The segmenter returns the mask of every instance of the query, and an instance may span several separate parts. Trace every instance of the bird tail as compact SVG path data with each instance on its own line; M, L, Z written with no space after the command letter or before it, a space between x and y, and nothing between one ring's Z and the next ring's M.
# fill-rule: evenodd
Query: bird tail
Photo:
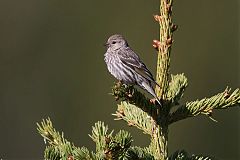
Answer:
M154 91L155 96L154 96L159 104L161 106L162 106L160 101L155 92ZM160 88L160 86L156 81L152 81L154 84Z
M156 81L152 81L154 84L160 88L160 86Z
M143 83L141 84L145 90L147 90L156 100L161 107L162 105L159 99L153 89L150 83L145 82L141 82Z
M156 96L155 95L156 100L161 107L162 107L162 105L159 98Z

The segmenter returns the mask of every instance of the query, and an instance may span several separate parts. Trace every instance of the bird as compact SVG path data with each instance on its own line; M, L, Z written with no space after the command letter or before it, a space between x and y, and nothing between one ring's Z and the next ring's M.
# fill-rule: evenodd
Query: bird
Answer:
M153 96L156 100L161 107L160 99L157 96L155 92L154 93L153 85L156 85L160 87L156 82L154 79L152 74L136 53L132 50L127 41L122 35L118 34L114 34L109 37L105 45L106 47L106 52L104 55L104 60L107 66L108 71L118 80L123 83L127 85L137 85L141 88L145 90Z

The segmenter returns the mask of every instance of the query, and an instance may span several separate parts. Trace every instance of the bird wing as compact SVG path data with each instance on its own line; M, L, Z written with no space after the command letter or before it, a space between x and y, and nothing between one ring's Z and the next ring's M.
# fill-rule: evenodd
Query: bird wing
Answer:
M147 68L145 64L142 62L141 61L137 54L136 54L132 51L133 50L129 48L124 50L119 50L118 54L121 61L126 65L130 67L139 74L145 78L151 81L152 82L156 83L151 73Z

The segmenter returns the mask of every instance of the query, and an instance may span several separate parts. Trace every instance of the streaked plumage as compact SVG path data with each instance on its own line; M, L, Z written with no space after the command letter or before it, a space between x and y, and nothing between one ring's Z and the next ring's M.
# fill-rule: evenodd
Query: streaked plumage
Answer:
M104 53L105 58L104 59L107 65L107 67L110 73L117 79L126 84L130 84L137 85L149 92L152 96L154 96L160 105L161 105L159 100L156 95L152 86L152 82L154 85L158 85L155 81L151 73L147 68L145 64L141 61L137 54L130 48L126 40L120 35L117 34L110 36L106 44L107 48L107 50L105 54Z

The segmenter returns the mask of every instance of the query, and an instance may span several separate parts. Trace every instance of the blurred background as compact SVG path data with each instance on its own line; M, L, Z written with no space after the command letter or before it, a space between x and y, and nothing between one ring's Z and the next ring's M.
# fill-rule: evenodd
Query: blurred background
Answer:
M157 14L159 6L158 1L148 0L123 0L119 1L107 0L98 1L88 0L0 0L0 7L0 127L0 159L42 159L45 146L42 137L36 132L36 122L40 122L44 118L50 117L57 129L65 133L66 138L78 146L85 146L94 151L94 144L88 136L94 123L100 120L109 125L110 129L118 130L123 128L131 132L134 138L133 145L147 146L150 138L134 128L129 128L124 122L114 121L111 113L115 112L117 104L109 93L115 80L108 72L103 59L105 51L103 45L110 35L116 33L123 34L134 49L155 75L157 52L151 47L152 39L158 39L158 25L153 19L153 14ZM199 99L213 95L224 90L227 85L233 88L240 87L239 12L238 0L227 1L223 0L183 0L174 2L174 22L180 27L174 35L174 42L171 63L171 73L175 74L184 72L188 79L189 85L182 102ZM214 118L219 121L217 124L206 117L202 116L181 121L170 126L169 135L169 154L179 149L185 149L190 153L216 156L220 159L235 160L240 159L240 112L238 108L228 110L214 111Z

